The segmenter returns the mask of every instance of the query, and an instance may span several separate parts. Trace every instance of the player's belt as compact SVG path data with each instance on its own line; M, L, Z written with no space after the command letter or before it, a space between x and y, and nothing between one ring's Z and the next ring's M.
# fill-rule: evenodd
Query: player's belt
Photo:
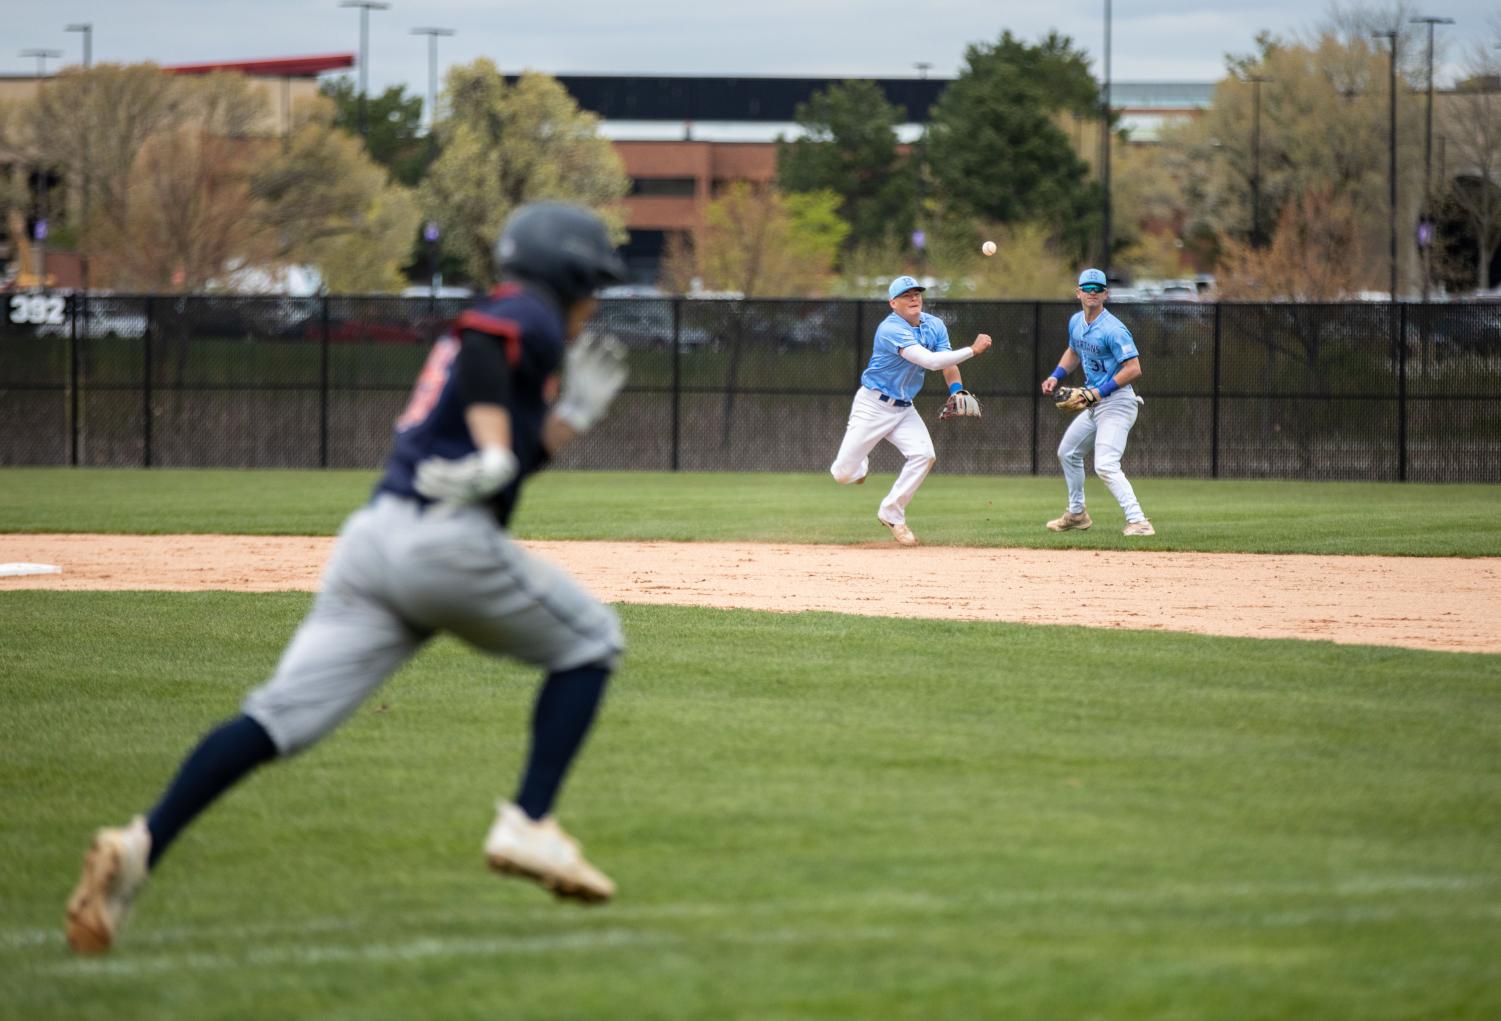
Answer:
M903 400L892 397L884 393L878 393L878 400L881 402L889 402L895 407L902 408L911 406L912 402L908 400Z

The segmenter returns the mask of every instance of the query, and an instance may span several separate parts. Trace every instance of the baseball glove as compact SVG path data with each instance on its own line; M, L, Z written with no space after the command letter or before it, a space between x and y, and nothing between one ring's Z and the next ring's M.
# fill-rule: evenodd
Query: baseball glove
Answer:
M1073 387L1061 386L1056 388L1053 394L1056 407L1067 411L1079 411L1098 402L1100 398L1098 390L1092 387Z
M963 389L950 394L939 416L940 420L944 420L955 417L970 417L981 418L982 414L979 402L969 391Z

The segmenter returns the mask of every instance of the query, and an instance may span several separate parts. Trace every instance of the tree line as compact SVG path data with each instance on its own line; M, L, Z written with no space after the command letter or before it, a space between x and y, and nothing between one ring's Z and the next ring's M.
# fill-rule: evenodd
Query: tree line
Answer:
M88 253L93 284L123 290L196 290L223 286L239 271L312 264L331 292L389 291L434 272L480 287L490 283L492 239L514 206L537 197L573 200L599 210L623 240L623 202L631 183L599 124L551 75L527 72L512 81L483 59L450 68L431 134L422 133L422 101L398 85L367 99L367 132L358 132L358 98L351 78L329 79L314 100L296 105L283 136L265 132L272 97L238 74L176 77L149 65L71 69L42 84L35 99L0 110L0 143L26 168L44 168L66 213L58 243ZM1501 48L1501 21L1465 55L1466 77L1435 109L1440 158L1426 142L1423 50L1416 35L1398 38L1396 140L1388 138L1391 54L1372 26L1406 23L1402 2L1392 9L1339 8L1306 39L1259 35L1250 54L1229 56L1208 110L1143 144L1112 122L1110 268L1123 279L1214 271L1227 297L1329 299L1386 287L1390 228L1388 155L1397 155L1401 287L1461 290L1490 285L1501 232ZM1024 298L1067 295L1079 265L1102 262L1101 89L1085 52L1058 32L1029 43L1004 31L996 41L969 45L961 70L930 111L902 111L868 79L836 83L798 107L799 137L779 143L774 183L728 185L709 202L701 229L670 241L662 271L665 286L758 295L868 294L874 281L904 270L933 277L949 297ZM0 205L24 209L34 188L19 173L0 181ZM993 258L979 252L987 238L999 246ZM1418 223L1429 223L1428 244L1419 245Z

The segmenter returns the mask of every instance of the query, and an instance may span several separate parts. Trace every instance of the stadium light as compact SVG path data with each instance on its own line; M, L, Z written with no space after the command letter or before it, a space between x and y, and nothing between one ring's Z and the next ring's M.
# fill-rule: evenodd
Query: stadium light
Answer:
M420 27L411 29L411 34L428 36L428 69L429 73L428 92L428 124L429 144L432 148L435 143L434 127L436 118L437 65L437 39L441 36L452 36L456 33L452 29L433 27Z
M1431 188L1433 136L1433 87L1434 31L1436 24L1455 24L1454 19L1424 16L1411 18L1410 22L1416 24L1426 24L1428 28L1427 55L1427 99L1425 133L1425 169L1422 210L1420 214L1419 242L1422 248L1423 263L1422 302L1427 303L1431 286L1432 215L1431 206L1432 197Z
M367 136L368 132L366 100L367 86L368 14L370 10L388 10L391 4L375 0L341 0L339 7L344 8L360 8L360 38L358 120L358 130L362 137Z
M1101 269L1109 280L1110 275L1111 247L1111 209L1110 152L1111 148L1110 127L1111 105L1111 0L1104 0L1104 43L1102 121L1102 244Z
M65 31L81 33L83 38L83 65L86 71L92 67L92 23L76 23L65 26Z
M1385 38L1390 41L1389 64L1390 86L1389 141L1389 272L1390 284L1389 301L1397 301L1397 180L1396 157L1397 136L1396 73L1398 42L1399 34L1395 26L1392 30L1373 32L1372 38Z
M60 50L31 48L20 50L20 57L34 57L37 62L37 79L45 78L45 61L49 58L55 58L63 56Z
M1261 190L1260 157L1261 85L1272 80L1265 77L1257 75L1245 78L1253 87L1253 119L1252 142L1253 167L1251 176L1252 208L1251 241L1253 249L1262 247L1260 206Z

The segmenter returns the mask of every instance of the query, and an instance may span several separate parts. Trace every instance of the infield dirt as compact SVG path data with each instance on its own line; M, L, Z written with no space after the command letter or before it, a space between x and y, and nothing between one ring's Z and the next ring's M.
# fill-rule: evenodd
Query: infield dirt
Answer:
M887 542L849 546L651 542L524 542L524 547L564 567L606 601L792 612L821 611L876 616L1072 625L1267 638L1289 638L1479 653L1501 653L1501 559L1350 557L934 547L902 548ZM0 592L22 589L279 591L315 590L332 538L190 535L0 534L0 562L39 562L61 566L62 574L0 577Z

